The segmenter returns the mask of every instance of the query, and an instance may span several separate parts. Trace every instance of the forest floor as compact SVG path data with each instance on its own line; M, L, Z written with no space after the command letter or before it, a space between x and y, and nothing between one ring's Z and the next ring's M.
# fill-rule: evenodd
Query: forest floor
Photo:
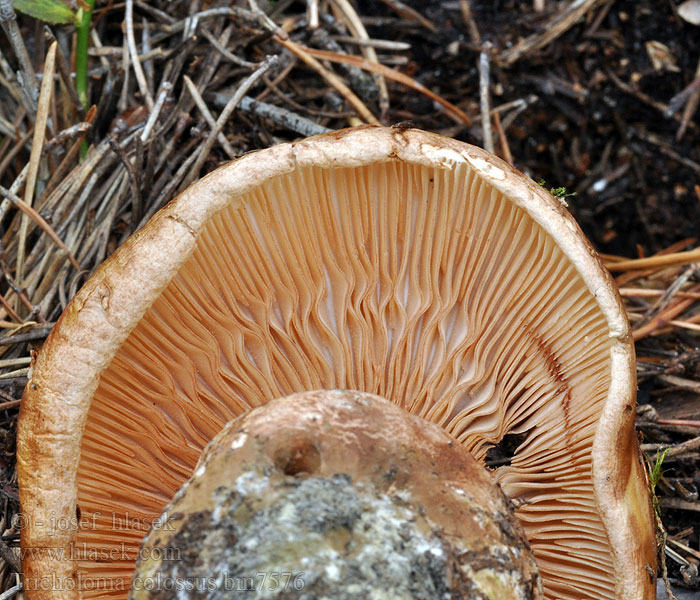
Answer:
M638 361L638 433L648 462L660 468L656 490L666 543L668 578L679 595L700 593L700 269L700 124L696 112L700 99L700 29L674 0L516 0L341 0L257 2L98 0L87 26L57 25L7 11L12 2L1 0L0 16L5 34L0 41L0 269L0 500L4 533L0 541L0 591L17 588L19 536L12 520L19 510L15 463L16 422L30 359L84 279L132 233L196 177L248 151L365 121L418 127L488 148L546 187L558 189L618 283L634 330ZM54 67L48 57L53 39L58 41ZM38 95L46 74L56 83ZM86 83L68 72L84 69Z

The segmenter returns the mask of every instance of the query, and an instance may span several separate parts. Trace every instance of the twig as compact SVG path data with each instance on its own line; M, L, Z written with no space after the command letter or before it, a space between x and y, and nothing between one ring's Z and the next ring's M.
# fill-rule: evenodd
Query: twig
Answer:
M493 139L491 125L490 108L489 87L490 69L488 53L490 46L487 42L479 55L478 67L479 77L480 104L482 128L484 147L488 152L493 153L494 149Z
M192 26L196 27L200 20L219 17L234 17L241 18L249 22L256 22L255 13L242 8L234 6L227 6L208 9L197 13L189 17L165 26L164 31L171 33L176 33L184 30L188 26L192 32Z
M11 289L21 302L29 311L30 315L37 314L37 320L43 323L45 320L38 312L38 310L27 297L23 290L7 271L3 264L3 273L6 281Z
M682 427L688 427L700 429L700 421L696 420L680 419L658 419L656 422L663 425L668 425ZM694 389L697 393L700 390Z
M40 210L44 202L44 199L48 197L55 188L63 179L71 167L80 150L88 129L81 131L81 132L61 162L55 170L48 182L38 205ZM88 111L85 119L84 124L92 126L94 120L97 112L97 108L94 104Z
M320 26L319 15L319 11L318 0L307 0L307 20L308 28L312 30L316 29Z
M630 282L640 278L651 275L656 269L652 268L632 270L627 271L620 274L615 277L615 281L618 286L624 286ZM697 240L694 238L686 238L676 242L656 253L652 257L668 256L672 254L681 252L685 248L692 244L695 244ZM617 263L628 259L621 257L617 257L608 255L604 255L604 265L608 262Z
M348 0L330 0L343 17L352 34L359 40L368 40L370 39L365 28L356 12ZM379 104L381 116L385 115L389 108L389 96L385 78L381 74L374 73L374 77L379 91ZM371 63L380 64L375 49L369 46L361 46L361 50L364 57Z
M691 555L697 559L700 559L700 552L697 551L682 543L675 539L668 538L666 542L672 544L676 547Z
M29 162L23 166L23 167L19 174L15 179L9 189L9 191L16 195L25 182L29 166ZM1 204L0 202L0 221L5 217L12 203L9 199L5 198ZM8 233L6 233L4 238L2 238L3 243L7 243L7 239Z
M10 377L3 379L0 383L0 389L9 388L14 389L19 386L22 387L27 384L27 377L20 376L18 377ZM0 493L17 501L19 500L18 496L13 496L11 495L13 492L9 490L4 486L0 483Z
M369 73L357 67L342 65L347 74L347 84L363 101L368 100L374 101L380 92L377 83L376 75L370 72ZM330 36L325 28L317 30L310 39L309 47L319 47L325 50L342 54L346 52L341 45ZM294 80L292 79L287 81L290 88L295 88ZM283 93L276 86L272 89L280 94ZM336 111L340 108L336 102L334 102ZM293 107L301 111L300 104ZM350 120L355 115L351 115L347 118ZM328 65L323 65L328 69Z
M663 312L671 303L680 290L697 271L696 265L691 265L682 272L668 287L655 306L649 308L643 315L643 320L649 319L654 312L659 313Z
M81 270L81 267L72 254L47 222L31 207L14 194L0 185L0 194L14 204L24 213L30 217L40 228L46 232L56 245L67 252L70 260L73 265L77 270Z
M17 583L17 584L4 592L0 596L0 600L9 600L22 590L22 583ZM19 572L21 571L16 571Z
M14 572L19 573L21 572L21 568L20 561L12 550L2 538L0 538L0 556L11 568Z
M133 0L126 0L125 9L126 41L128 45L129 53L133 68L141 94L145 101L149 111L153 111L154 106L154 102L149 90L143 70L139 58L135 40L133 25Z
M211 130L205 142L201 147L197 158L189 174L184 180L180 188L183 188L197 177L201 168L209 154L219 134L242 98L264 73L277 63L278 58L275 56L270 56L265 59L258 68L241 83L222 111L214 126Z
M660 558L660 566L661 576L664 583L666 593L668 597L668 600L678 600L673 593L671 584L668 575L666 556L669 550L667 543L668 534L662 523L659 515L656 515L657 540L659 544Z
M151 49L150 29L148 20L142 16L141 21L142 32L141 39L141 45L142 55L148 55ZM153 62L149 59L144 59L144 56L139 56L139 60L142 64L149 90L156 90L156 85L154 79L154 73Z
M144 1L136 0L136 4L142 11L146 12L162 22L165 23L171 24L177 21L177 19L171 15L154 7L149 3Z
M681 390L700 394L700 381L693 381L693 380L673 375L661 373L656 378L663 383L668 384L668 387L655 390L650 394L653 396L660 396L669 392ZM658 423L658 416L654 416L651 420L655 423ZM680 362L683 357L679 357L675 362ZM695 359L698 357L692 357Z
M651 334L657 329L665 325L688 308L694 303L694 299L683 299L673 304L657 314L648 322L632 331L633 340L637 341ZM691 290L695 292L700 291L700 286L696 286Z
M696 512L700 512L700 502L693 502L684 500L677 498L665 497L660 499L660 504L662 507L678 509L692 511Z
M698 75L696 70L696 75L694 80L680 92L671 98L666 106L665 115L669 117L678 111L700 87L700 75Z
M170 177L165 187L142 218L140 223L138 229L142 228L153 215L174 192L187 173L191 173L192 166L199 156L199 150L194 150L182 163L174 175Z
M20 323L18 323L13 321L3 320L0 320L0 328L5 329L17 329L19 324L20 327L27 323L23 322L20 318ZM2 297L1 295L0 298Z
M33 138L26 184L25 185L24 202L31 210L46 131L46 126L48 119L51 97L54 83L53 79L57 42L53 42L49 48L45 61L43 76L39 98ZM19 234L17 253L16 277L21 286L23 275L26 239L29 220L26 212L22 219Z
M18 323L21 323L23 320L21 316L16 312L4 297L0 294L0 303L6 312L12 319Z
M668 322L668 324L673 326L692 331L700 332L700 325L691 322L680 320L673 319Z
M506 132L518 116L530 106L534 104L539 100L538 96L533 94L525 98L520 98L516 100L502 104L492 110L492 112L497 112L501 113L505 110L512 108L513 110L506 115L501 122L504 130Z
M132 195L132 210L131 221L133 226L135 227L140 218L142 200L141 195L141 179L134 168L134 166L124 150L114 138L110 136L108 139L111 149L118 155L127 172Z
M304 62L320 75L343 96L366 122L377 125L381 124L355 93L339 78L333 73L327 69L311 55L311 49L303 47L290 39L287 33L275 24L258 6L256 0L248 0L251 10L250 14L254 16L259 24L272 33L275 40ZM350 118L351 124L354 119Z
M513 165L513 159L504 129L501 122L499 111L491 111L491 114L496 132L499 138L503 157L509 164Z
M0 0L0 23L15 53L19 62L22 74L20 84L26 96L26 106L29 112L33 113L36 109L38 84L34 70L20 31L16 21L16 15L13 6L12 0Z
M610 69L606 69L606 75L612 80L615 85L623 91L637 98L641 101L656 109L666 116L673 116L673 113L669 112L669 106L656 100L655 99L623 81Z
M128 41L125 35L123 39L122 63L123 77L124 77L122 87L117 105L119 112L123 112L126 111L128 104L128 95L130 80L130 55L128 47Z
M606 2L598 13L593 20L590 26L584 34L584 37L593 37L600 27L613 5L616 0L606 0Z
M658 135L651 132L639 130L632 130L632 134L647 142L656 146L659 148L660 152L691 169L698 175L700 175L700 164L681 154L680 154L675 150Z
M196 86L188 76L184 74L183 79L185 84L197 107L204 117L211 130L214 130L216 126L215 120L201 96ZM234 150L222 132L218 132L217 139L226 153L231 159L235 158L236 154Z
M480 33L472 12L469 0L460 0L460 7L463 19L466 25L472 43L477 46L481 46L481 38Z
M661 290L642 288L620 288L619 291L622 297L656 297L664 295L666 291ZM700 299L700 293L693 293L680 291L675 295L680 298L687 298Z
M280 70L271 82L268 76L262 77L267 87L254 98L257 100L264 100L267 95L274 90L275 87L284 81L296 66L299 61L296 56L290 56L287 64L284 68ZM230 98L230 93L226 98Z
M362 58L356 56L303 47L304 51L310 55L323 60L327 60L359 67L366 70L379 72L391 80L396 81L421 93L443 106L448 114L459 122L469 126L471 125L471 119L459 108L433 92L415 80L401 72L381 64L370 63Z
M84 119L86 112L76 90L66 58L61 50L60 46L57 46L56 59L56 64L62 80L74 106L78 114L79 118ZM44 35L49 42L57 42L55 37L49 26L44 26Z
M6 373L0 375L0 379L14 378L15 377L27 375L29 371L29 367L28 367L16 370Z
M615 262L606 262L605 265L609 271L623 271L674 266L689 264L696 262L700 262L700 246L693 250L654 256L646 258L626 260Z
M211 32L203 28L201 32L204 36L217 51L229 61L239 66L252 69L257 68L258 64L240 58L231 52L222 45Z
M685 441L684 442L668 446L663 444L661 448L668 449L666 455L669 458L680 454L699 449L700 447L700 436Z
M241 100L238 108L242 111L253 114L262 118L268 119L279 125L283 126L304 136L310 136L317 135L331 131L331 130L286 109L280 107L256 100L245 95ZM222 92L217 92L214 96L214 103L218 106L225 106L231 96Z
M408 6L399 0L380 0L385 4L391 8L401 16L407 19L412 20L417 22L434 33L438 33L438 30L434 24L414 9Z
M93 39L94 46L89 49L89 56L97 57L107 61L107 66L109 64L108 58L121 58L124 51L124 47L112 46L98 46ZM166 59L170 57L175 53L174 49L166 50L159 46L146 52L139 54L140 61L147 61L153 59ZM128 47L126 51L128 54Z
M642 102L654 108L664 115L664 116L672 118L680 122L682 118L674 113L669 113L669 109L668 105L656 100L647 94L624 82L610 69L605 69L606 75L612 80L615 85L623 91L635 97ZM695 124L691 121L688 126L695 128Z
M271 81L266 77L262 77L267 88L265 91L257 95L255 99L260 101L266 93L271 92L286 103L293 109L314 116L329 118L349 118L354 117L355 111L342 111L322 110L311 108L308 102L304 103L300 103L296 101L288 94L279 89L275 82ZM231 96L229 94L227 98Z
M370 38L364 39L356 37L338 35L330 37L338 42L353 44L359 46L370 46L374 48L397 52L410 50L412 45L408 43L382 39L376 39Z
M691 93L683 112L681 123L676 135L676 140L680 141L684 134L691 119L695 113L700 102L700 83ZM700 59L696 67L695 77L695 81L700 82Z
M30 365L31 361L31 357L17 357L19 358L5 359L0 359L0 368L5 368L19 366L25 366Z
M286 31L285 31L274 22L265 12L260 9L256 0L248 0L248 2L250 9L249 13L262 27L275 35L275 36L285 40L289 37Z
M553 17L548 23L544 25L541 33L534 34L524 39L511 48L501 53L500 60L504 65L509 66L528 53L543 47L559 37L577 22L590 10L606 0L573 0L560 12Z
M21 152L33 134L33 129L30 129L30 131L18 139L12 150L5 156L0 164L0 179L2 176L9 165L19 152ZM0 211L3 215L5 211Z
M49 151L76 137L83 137L86 133L90 131L92 127L92 123L86 121L77 123L59 132L44 144L43 152L44 154Z
M318 51L303 47L289 39L284 39L276 35L275 38L278 43L294 54L321 76L342 95L343 95L363 119L368 123L377 125L381 125L380 121L376 118L354 92L333 73L324 67L313 55L319 53L328 51ZM377 67L381 67L382 65L370 63L367 61L363 61ZM337 53L327 53L335 55Z
M92 26L89 31L92 44L92 48L88 46L88 56L97 56L99 59L101 64L106 71L110 71L110 63L105 56L104 45L102 42L96 29ZM155 52L143 52L140 56L140 60L146 60L149 55L153 55ZM120 57L124 48L120 48L114 52L114 56Z
M163 81L161 88L156 101L150 113L143 130L140 139L144 144L150 136L151 132L157 121L158 117L168 95L173 90L173 85L167 81Z

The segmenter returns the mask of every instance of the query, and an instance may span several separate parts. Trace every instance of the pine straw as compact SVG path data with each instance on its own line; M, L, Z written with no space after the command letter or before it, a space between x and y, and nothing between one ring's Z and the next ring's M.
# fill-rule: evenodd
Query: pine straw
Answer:
M642 442L641 447L651 468L662 458L662 477L656 489L661 516L659 535L667 568L682 583L694 589L698 584L698 565L700 561L697 526L700 503L698 499L700 464L700 351L697 345L700 328L700 251L694 238L681 241L651 257L628 258L603 256L606 265L615 275L632 325L637 351L639 389L637 426Z
M379 58L350 3L338 0L321 5L318 28L310 28L305 15L293 12L298 5L282 0L262 11L254 1L244 9L223 2L141 1L113 2L97 3L90 56L91 109L81 107L68 70L74 41L71 29L54 27L42 36L42 24L20 16L17 23L40 70L35 88L28 73L20 81L15 74L18 65L0 61L0 131L5 139L0 145L0 210L1 238L0 337L0 442L5 450L0 459L0 495L3 536L0 540L0 590L10 590L18 583L17 485L13 459L15 424L32 352L38 349L63 309L87 277L128 237L195 178L227 160L253 149L363 122L396 121L385 113L390 101L403 105L402 96L425 94L442 107L420 125L449 134L463 131L480 111L474 99L447 98L432 92L410 76L384 63L402 64L407 44L376 43L394 53ZM623 263L620 257L606 257L617 275L639 343L639 382L660 385L653 403L666 403L680 395L700 396L700 374L687 368L700 354L696 349L700 323L700 288L696 270L697 250L678 258L695 243L686 239L670 249L662 262ZM697 444L676 445L700 435L698 421L665 419L647 409L639 419L649 457L662 445L682 449L668 454L667 463L683 467L660 488L661 504L685 511L700 511L698 501L681 490L693 486L686 474L699 471ZM699 548L687 548L693 532L671 527L677 555L687 561ZM415 11L399 15L410 27L430 29L434 26ZM504 124L516 117L521 107L501 107ZM3 40L3 53L14 61L17 52ZM405 5L388 1L384 3L398 11ZM55 47L55 61L37 59L52 54ZM308 2L315 12L320 4Z

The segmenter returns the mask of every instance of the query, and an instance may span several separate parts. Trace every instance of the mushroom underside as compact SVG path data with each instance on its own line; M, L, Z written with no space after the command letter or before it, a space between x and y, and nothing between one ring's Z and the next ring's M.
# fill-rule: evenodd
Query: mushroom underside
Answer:
M82 442L78 502L84 516L100 513L95 528L79 532L78 547L127 543L135 550L146 530L142 526L110 533L110 522L149 522L190 474L204 446L230 418L274 398L309 389L355 389L385 396L407 410L441 425L480 458L508 432L528 433L509 464L495 473L505 492L519 503L518 515L530 539L549 593L558 598L581 593L612 599L608 576L612 569L605 530L597 514L590 475L590 448L600 404L605 401L608 389L610 340L606 320L568 259L531 219L463 165L448 171L392 162L358 169L308 169L272 180L214 217L201 234L197 250L120 349L93 399ZM133 565L131 559L112 562L109 570L128 583ZM104 573L102 562L86 560L78 564L86 579Z
M621 374L621 400L611 399L613 355L620 348L629 354L629 342L611 334L610 315L620 307L602 308L589 279L543 225L465 160L414 163L388 154L383 160L364 165L341 166L301 164L232 196L225 206L195 231L196 247L122 344L101 376L85 421L77 478L77 505L83 525L77 530L75 573L84 598L126 598L141 540L178 488L190 477L204 447L229 420L276 398L307 390L348 389L376 394L443 428L483 463L494 447L502 452L491 474L516 506L515 514L529 539L548 599L617 598L620 576L636 582L639 573L620 574L619 550L610 546L609 523L602 519L592 456L601 413L612 404L631 401L633 372ZM556 227L571 228L552 198L541 200ZM632 464L619 486L637 495L638 465ZM581 249L592 271L600 268L583 243ZM192 203L206 178L188 193ZM236 178L236 162L223 168ZM637 556L642 542L629 538ZM518 441L506 449L503 439ZM528 195L547 193L527 188ZM168 216L176 215L177 200Z

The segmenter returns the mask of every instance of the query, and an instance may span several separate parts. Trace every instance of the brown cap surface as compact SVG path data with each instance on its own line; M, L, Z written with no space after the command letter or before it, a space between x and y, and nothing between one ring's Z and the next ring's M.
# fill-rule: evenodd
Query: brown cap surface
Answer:
M56 546L64 551L24 560L28 598L76 598L76 580L85 598L125 598L139 545L150 524L191 473L204 446L228 420L274 398L309 389L354 389L378 394L446 429L481 461L497 449L502 455L494 476L514 503L540 568L547 598L653 598L654 540L648 494L634 434L635 370L628 324L612 282L566 209L543 189L482 149L416 130L359 127L253 153L219 169L190 187L113 255L88 282L67 309L37 359L22 405L18 438L20 490L26 526L21 535L24 549ZM46 577L59 578L65 591L32 592ZM77 527L50 527L76 518L82 515Z
M441 598L534 600L543 596L536 566L525 536L501 491L468 451L438 427L408 413L383 398L357 391L307 391L268 403L229 423L206 449L192 478L185 483L144 541L130 596L135 600L165 600L178 590L178 599L301 598L435 600Z

